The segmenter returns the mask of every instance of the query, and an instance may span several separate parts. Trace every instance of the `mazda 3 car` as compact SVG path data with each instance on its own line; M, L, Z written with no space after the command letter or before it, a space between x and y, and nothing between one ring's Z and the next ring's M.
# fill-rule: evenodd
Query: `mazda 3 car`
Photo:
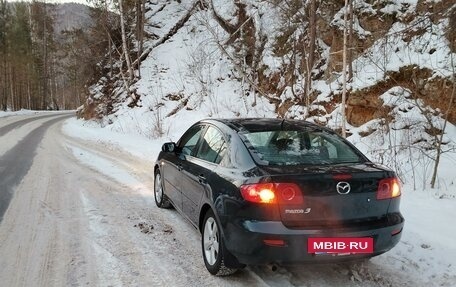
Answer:
M280 264L284 265L323 262L335 262L364 259L381 254L391 249L399 242L404 223L399 207L401 191L400 183L394 172L370 161L350 143L331 130L304 121L259 118L255 119L210 119L197 122L186 131L177 143L170 142L163 145L154 169L154 193L157 206L163 208L173 207L194 225L201 233L202 256L206 267L212 275L227 275L246 265Z

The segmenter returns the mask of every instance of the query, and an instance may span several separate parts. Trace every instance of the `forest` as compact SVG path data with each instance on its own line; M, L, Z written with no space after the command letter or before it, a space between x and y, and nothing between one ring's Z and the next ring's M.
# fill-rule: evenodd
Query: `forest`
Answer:
M97 64L105 57L109 44L107 37L100 37L108 30L112 35L111 43L118 40L115 36L115 32L118 27L118 17L106 9L90 7L78 4L52 4L38 1L26 2L9 2L5 0L0 0L0 110L11 110L27 109L36 110L63 110L74 109L84 103L87 96L87 88L96 76L103 72Z

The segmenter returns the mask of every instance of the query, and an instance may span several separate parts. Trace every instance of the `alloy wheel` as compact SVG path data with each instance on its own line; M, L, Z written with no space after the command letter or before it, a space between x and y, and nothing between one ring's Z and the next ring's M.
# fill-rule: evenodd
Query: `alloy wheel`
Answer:
M204 251L207 262L209 265L213 265L216 263L219 253L220 244L219 239L217 224L213 217L207 219L204 229L204 238L203 236Z

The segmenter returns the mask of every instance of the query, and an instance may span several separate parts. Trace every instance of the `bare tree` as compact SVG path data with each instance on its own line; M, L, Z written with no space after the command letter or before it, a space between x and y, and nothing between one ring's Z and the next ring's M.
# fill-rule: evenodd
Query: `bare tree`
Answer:
M353 1L349 1L349 5L348 10L349 8L348 15L349 24L348 33L348 53L347 57L348 67L348 81L351 81L353 77L353 30L354 18L353 5Z
M141 57L143 50L144 35L145 15L145 0L136 0L136 37L138 42L137 57L137 62L138 76L141 77L141 72L140 68L141 62Z
M346 135L346 118L345 114L346 106L347 81L347 41L347 26L349 5L350 0L345 0L344 23L343 49L343 57L342 78L343 82L342 99L341 104L342 126L342 135L345 139Z
M306 105L309 110L310 104L310 98L312 82L312 70L314 66L315 59L316 37L316 29L317 31L316 22L316 15L317 9L316 0L311 0L310 2L308 31L309 29L309 38L308 49L307 53L308 55L306 63L306 80L305 87Z
M129 87L134 78L134 72L131 64L131 60L130 58L128 45L127 41L125 17L123 5L123 0L119 0L119 7L121 26L122 47L123 51L124 58L127 66L128 74L128 81L129 81L128 85Z
M431 188L435 188L436 181L437 177L438 169L442 152L443 152L442 149L443 139L448 122L449 115L453 107L455 100L456 79L454 61L453 57L453 53L450 53L452 72L452 92L449 104L448 105L447 112L446 110L444 121L441 133L439 137L437 137L436 150L436 156L434 161L434 165L433 172L431 179Z

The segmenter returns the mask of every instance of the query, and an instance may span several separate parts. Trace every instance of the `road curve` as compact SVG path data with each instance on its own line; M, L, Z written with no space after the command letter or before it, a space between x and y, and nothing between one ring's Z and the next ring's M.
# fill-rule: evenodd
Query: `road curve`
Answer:
M0 137L4 136L6 134L14 129L18 128L24 125L37 120L42 119L53 117L54 117L58 116L56 114L52 114L50 115L45 115L28 118L21 120L15 121L2 127L0 127Z
M41 141L47 129L54 124L65 119L70 117L71 115L54 114L29 118L17 121L0 128L0 138L7 135L8 132L34 121L50 118L50 120L45 122L41 125L33 130L24 138L20 141L10 150L0 157L0 222L2 221L4 213L8 207L9 203L14 192L14 188L22 179L26 174L32 164L35 152Z

